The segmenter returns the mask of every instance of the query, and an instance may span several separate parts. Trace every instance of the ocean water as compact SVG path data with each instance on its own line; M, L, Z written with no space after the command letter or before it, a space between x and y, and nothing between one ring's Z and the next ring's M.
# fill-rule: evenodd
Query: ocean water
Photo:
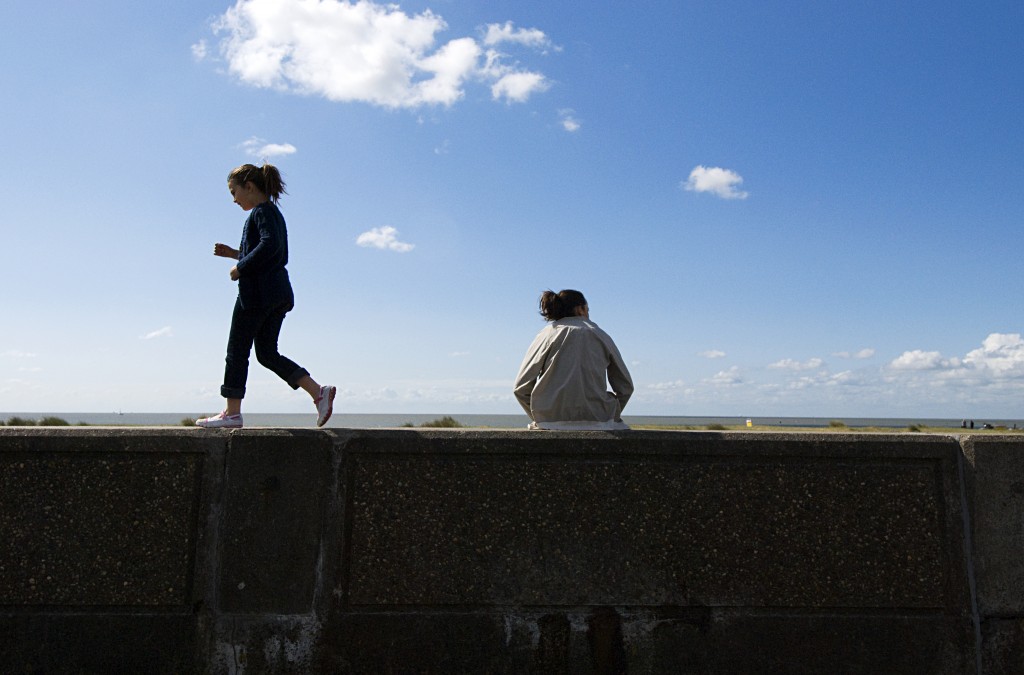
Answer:
M828 427L832 420L839 420L850 427L905 428L913 424L928 427L960 427L962 419L923 418L750 417L728 416L635 416L625 415L624 421L631 425L688 426L700 428L714 423L729 426L744 425L749 418L757 426L790 427ZM525 414L362 414L334 413L326 428L391 428L411 425L416 426L449 415L465 426L501 429L521 429L526 427L529 421ZM183 419L196 417L195 413L112 413L20 412L16 413L0 413L0 420L5 422L13 416L37 420L46 416L60 417L72 424L135 426L180 426ZM245 427L310 428L315 427L315 417L311 414L245 413ZM974 419L976 429L986 424L1011 428L1024 429L1024 419Z

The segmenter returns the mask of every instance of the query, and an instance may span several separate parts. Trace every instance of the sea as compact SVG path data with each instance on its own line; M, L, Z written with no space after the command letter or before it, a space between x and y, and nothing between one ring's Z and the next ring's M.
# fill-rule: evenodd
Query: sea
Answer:
M632 426L664 426L701 428L715 424L726 426L745 426L747 422L762 427L828 427L838 420L850 428L869 427L900 429L911 426L957 428L974 422L975 428L983 428L985 424L1010 429L1024 429L1024 419L870 418L754 416L625 416L623 421ZM525 414L453 414L449 413L427 414L357 414L335 413L325 428L393 428L407 426L417 426L449 415L465 427L504 429L521 429L526 427L529 421ZM89 413L46 412L21 412L17 413L0 413L0 422L5 422L14 417L37 420L50 416L58 417L74 425L119 426L182 426L182 421L200 416L195 413L141 413L127 412ZM244 413L245 427L308 428L315 426L315 417L309 414Z

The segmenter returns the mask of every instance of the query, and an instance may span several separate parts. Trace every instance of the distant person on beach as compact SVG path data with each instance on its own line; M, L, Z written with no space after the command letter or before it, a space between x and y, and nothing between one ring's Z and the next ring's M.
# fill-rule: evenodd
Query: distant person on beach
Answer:
M583 294L575 290L563 290L558 293L548 290L540 298L540 313L550 324L540 331L527 351L514 385L515 396L531 419L530 429L595 430L620 430L629 428L621 419L622 411L634 390L628 369L611 337L590 320L588 304Z
M330 385L320 386L305 369L278 352L278 340L285 316L294 306L294 297L287 270L288 250L286 223L277 205L280 196L285 193L285 184L277 168L267 163L261 167L245 164L231 171L228 177L228 188L236 204L249 213L244 225L239 250L222 243L214 244L214 255L238 261L229 272L231 280L238 282L238 293L234 307L228 341L224 378L220 393L226 400L226 409L219 414L196 421L197 426L209 428L239 428L243 426L241 403L245 395L250 351L254 347L258 362L275 373L294 389L301 388L311 396L317 409L317 426L323 426L331 416L337 388Z

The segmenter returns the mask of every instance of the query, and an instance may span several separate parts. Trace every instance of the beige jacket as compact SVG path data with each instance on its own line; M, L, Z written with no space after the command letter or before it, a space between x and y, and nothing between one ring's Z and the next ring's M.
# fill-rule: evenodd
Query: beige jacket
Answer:
M514 391L516 398L533 421L529 427L545 429L629 429L621 420L621 413L634 390L629 372L611 337L591 321L577 316L564 318L553 322L540 331L526 353L515 382Z

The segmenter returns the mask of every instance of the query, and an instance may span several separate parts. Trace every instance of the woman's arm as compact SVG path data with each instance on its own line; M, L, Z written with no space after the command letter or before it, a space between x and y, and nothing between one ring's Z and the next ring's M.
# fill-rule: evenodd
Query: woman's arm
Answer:
M536 381L541 372L545 360L547 343L546 336L547 331L542 331L536 337L526 353L516 378L513 389L515 397L528 415L532 418L531 400Z
M609 336L606 343L609 353L609 364L607 368L607 378L613 393L619 402L620 414L631 397L634 391L634 385L629 371L617 347Z

